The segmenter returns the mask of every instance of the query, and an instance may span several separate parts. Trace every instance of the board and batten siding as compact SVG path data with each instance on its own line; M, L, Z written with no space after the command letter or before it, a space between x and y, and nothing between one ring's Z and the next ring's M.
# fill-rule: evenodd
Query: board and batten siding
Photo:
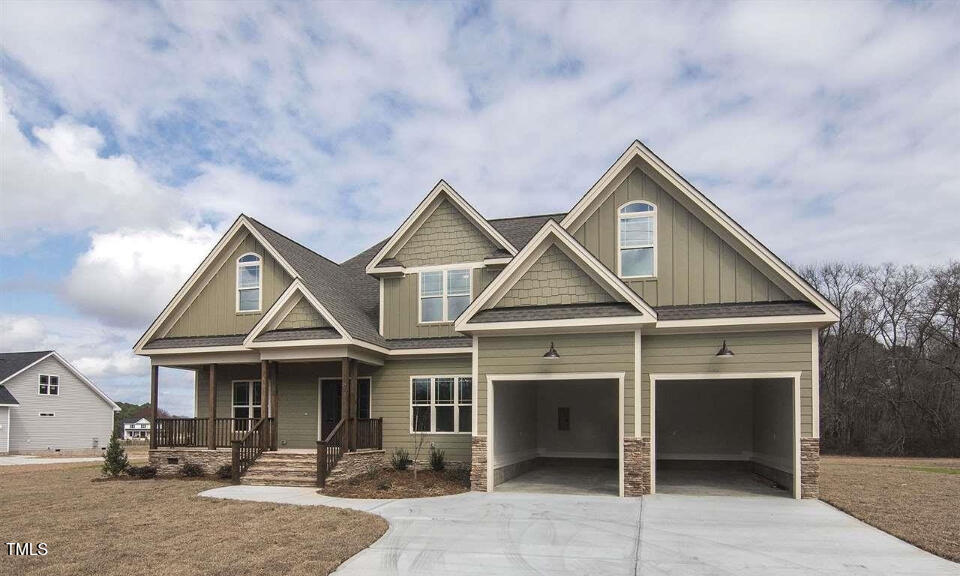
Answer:
M171 314L171 320L158 331L158 337L176 337L247 334L290 284L293 280L284 269L254 237L248 233L206 285L202 287L196 298L177 320L177 313ZM260 312L237 313L236 308L236 262L239 257L250 252L258 254L262 259L262 304Z
M14 452L29 452L51 450L86 450L106 447L109 441L114 421L114 411L108 403L52 356L47 358L7 381L4 385L21 405L10 411L10 428L9 451ZM55 396L39 395L39 374L59 376L59 394ZM40 418L39 412L52 412L56 416Z
M801 436L818 436L813 430L812 369L812 343L809 330L793 331L662 335L642 337L641 358L641 436L650 436L650 374L674 374L792 372L800 372L800 394ZM715 355L724 340L735 355L728 358L720 358Z
M452 357L402 360L391 360L372 373L371 414L373 418L383 418L383 444L387 455L397 448L407 449L413 457L418 435L410 434L411 378L415 376L471 376L473 364L469 355ZM424 440L421 458L425 460L429 458L429 448L432 443L444 451L447 461L470 463L471 459L471 433L449 433L435 434L423 433ZM474 382L474 396L476 399L478 386Z
M411 273L401 277L385 278L383 282L384 298L383 336L387 338L429 338L463 336L454 330L453 322L420 324L419 319L419 274ZM472 272L472 299L476 297L492 278L492 274L484 272L484 268L475 268Z
M619 207L630 201L645 200L655 204L657 211L656 277L624 281L651 306L746 302L779 301L803 298L796 290L765 265L759 269L707 226L673 196L638 168L633 170L573 233L574 237L608 268L617 273Z
M568 334L478 337L478 383L476 387L477 409L477 435L487 435L487 374L591 373L624 372L624 435L634 436L634 412L635 332L619 333ZM549 347L551 340L561 357L547 360L543 355ZM617 414L612 414L610 418L617 418Z
M402 241L385 256L395 258L402 266L411 267L452 264L468 262L479 262L495 253L498 248L448 200L441 197L434 201L436 207L410 235L408 239Z

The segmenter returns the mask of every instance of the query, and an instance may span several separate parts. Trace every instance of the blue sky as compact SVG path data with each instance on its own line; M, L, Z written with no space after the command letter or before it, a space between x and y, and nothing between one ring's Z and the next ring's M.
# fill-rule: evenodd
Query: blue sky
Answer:
M440 177L445 179L488 217L566 211L635 137L642 140L781 256L798 265L827 260L932 264L960 258L960 35L960 3L402 3L45 3L7 1L0 24L0 294L0 350L56 348L118 400L142 402L147 398L148 362L130 353L134 341L239 213L248 213L332 258L342 260L387 236ZM162 406L185 415L192 411L190 380L182 371L164 371Z

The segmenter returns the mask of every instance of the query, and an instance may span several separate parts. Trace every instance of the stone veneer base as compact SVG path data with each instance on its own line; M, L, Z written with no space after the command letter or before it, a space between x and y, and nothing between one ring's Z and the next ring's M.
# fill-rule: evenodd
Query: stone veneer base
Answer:
M806 438L801 438L800 444L801 454L801 498L819 498L820 447L819 438L811 437Z
M624 497L635 497L650 494L651 462L650 439L646 437L638 438L624 437Z
M487 491L487 436L473 436L471 444L471 464L470 479L472 491Z
M157 469L157 474L163 476L177 475L185 464L199 464L206 475L214 475L222 465L232 465L232 451L226 448L215 450L199 448L161 448L149 450L149 464Z

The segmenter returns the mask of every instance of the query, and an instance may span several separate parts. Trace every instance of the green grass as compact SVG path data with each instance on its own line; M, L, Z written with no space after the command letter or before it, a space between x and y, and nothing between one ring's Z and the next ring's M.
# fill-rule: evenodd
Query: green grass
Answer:
M960 468L951 468L929 467L913 466L915 467L908 467L908 469L926 472L936 473L943 474L960 474Z

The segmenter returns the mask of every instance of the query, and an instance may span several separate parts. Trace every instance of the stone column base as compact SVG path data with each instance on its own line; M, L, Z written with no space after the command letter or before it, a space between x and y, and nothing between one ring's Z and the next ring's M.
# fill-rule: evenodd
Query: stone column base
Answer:
M651 462L651 446L649 437L638 438L624 437L624 497L635 497L650 494Z
M820 461L819 438L809 437L800 439L801 494L801 498L819 498L819 481Z
M487 457L488 453L486 436L472 436L472 450L470 478L472 491L487 491Z

